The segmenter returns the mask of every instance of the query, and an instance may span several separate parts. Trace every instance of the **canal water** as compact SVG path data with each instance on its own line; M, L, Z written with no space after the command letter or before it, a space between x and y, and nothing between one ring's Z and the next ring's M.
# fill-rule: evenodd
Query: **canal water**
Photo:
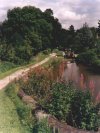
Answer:
M59 70L52 72L55 74L53 75L58 75L58 77L62 78L64 81L69 82L67 81L72 81L73 85L78 88L81 89L89 89L93 96L94 97L98 99L96 100L100 100L100 74L95 73L97 74L95 74L91 72L87 69L88 68L82 65L78 65L74 62L75 63L68 62L64 62L60 64L59 69Z

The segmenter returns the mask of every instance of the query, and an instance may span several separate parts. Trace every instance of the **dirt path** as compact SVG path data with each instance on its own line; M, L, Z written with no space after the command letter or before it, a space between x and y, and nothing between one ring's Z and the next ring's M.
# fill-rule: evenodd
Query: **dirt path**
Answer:
M17 79L21 77L22 75L26 73L31 69L41 65L45 63L53 57L57 56L55 55L57 54L54 53L50 54L50 56L46 58L42 61L36 64L25 69L21 69L10 75L1 80L0 81L0 90L7 86L8 84L16 78Z

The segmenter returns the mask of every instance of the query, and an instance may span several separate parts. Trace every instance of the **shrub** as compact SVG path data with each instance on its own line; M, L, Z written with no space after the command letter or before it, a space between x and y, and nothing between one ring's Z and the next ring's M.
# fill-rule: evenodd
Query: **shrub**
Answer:
M23 89L25 93L34 97L36 101L37 100L40 104L41 103L50 97L50 88L52 84L52 80L51 82L49 75L49 71L45 69L39 68L39 67L35 69L33 70L35 71L30 71L29 75L28 73L28 77L27 81L22 81L20 85L21 85L21 89Z
M53 85L52 90L52 97L48 102L44 103L44 107L48 110L48 112L56 117L60 120L62 120L66 121L69 125L79 128L90 130L98 130L100 118L98 114L99 111L96 105L95 107L92 102L92 98L91 97L90 92L83 91L81 90L75 89L69 84L59 83L57 83Z
M46 55L51 53L51 49L47 49L43 51L43 54L47 54Z
M15 63L7 62L1 62L0 65L0 73L2 73L12 69L13 68L14 68L18 65L13 64Z
M51 64L50 62L50 67L55 68L57 68L61 62L61 60L57 59L52 59Z
M52 51L58 55L56 56L62 56L62 51L58 50L60 49L55 49Z
M43 119L45 120L40 121L42 122L37 122L33 129L33 133L52 133L51 129L50 128L47 123L47 120Z
M66 118L70 109L70 104L72 97L73 96L75 92L74 91L76 90L72 89L71 90L71 85L67 85L67 87L65 84L59 83L55 83L52 87L52 97L48 103L44 103L44 107L47 108L47 109L49 112L50 113L56 117L61 120L65 120L66 122Z
M22 86L21 86L22 88L27 94L32 95L36 98L36 99L47 112L53 115L58 118L58 119L66 122L70 125L81 129L93 130L97 131L99 127L100 117L98 113L100 109L100 107L96 105L93 104L91 95L89 91L75 89L72 85L72 83L57 82L57 83L52 82L49 80L47 75L50 74L46 71L38 68L38 70L37 68L38 74L32 73L30 73L27 81L23 82ZM44 73L45 71L46 75Z
M100 73L100 59L96 60L93 62L93 63L91 68L89 69L96 73Z
M100 118L97 117L99 117L98 113L98 109L97 107L93 105L90 93L89 91L84 92L80 90L81 91L77 90L76 91L71 101L70 112L69 110L68 117L66 119L67 123L71 125L72 126L80 128L89 130L93 130L97 131L99 126L99 122Z
M76 60L78 63L82 63L88 66L90 66L90 68L89 69L95 72L100 72L100 60L97 53L96 52L95 48L94 50L90 50L86 52L80 54L76 59Z
M83 53L82 53L79 55L78 56L76 59L77 62L82 63L88 65L92 65L97 59L98 61L98 58L95 52L91 50Z

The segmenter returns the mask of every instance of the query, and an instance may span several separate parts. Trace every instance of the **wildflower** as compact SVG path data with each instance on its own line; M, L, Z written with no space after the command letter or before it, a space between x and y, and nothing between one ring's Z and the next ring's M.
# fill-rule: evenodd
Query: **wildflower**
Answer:
M92 79L89 83L89 87L91 91L93 97L95 86L95 84L93 80Z

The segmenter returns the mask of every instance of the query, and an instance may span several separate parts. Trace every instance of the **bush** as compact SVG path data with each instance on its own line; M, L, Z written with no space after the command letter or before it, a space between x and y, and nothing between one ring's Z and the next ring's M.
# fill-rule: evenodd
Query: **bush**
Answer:
M89 91L84 92L82 91L76 90L76 91L71 101L70 112L69 110L68 117L66 119L67 123L70 124L70 125L75 127L84 129L89 130L93 130L97 131L99 126L99 122L100 118L98 114L99 111L96 105L95 107L92 102L91 96L89 92Z
M43 51L43 54L47 54L46 55L51 53L51 49L47 49Z
M64 120L65 121L70 125L78 128L90 130L94 130L96 131L98 130L100 118L98 114L99 111L96 105L95 107L92 102L91 96L89 92L78 90L74 89L70 84L67 84L67 85L63 83L57 83L53 85L52 90L52 97L48 102L44 103L44 107L48 110L48 112L56 117L60 120Z
M41 69L37 68L38 74L32 73L29 74L29 77L27 81L23 82L22 86L21 87L27 94L32 95L33 95L42 107L49 113L53 115L59 119L60 120L67 122L68 124L77 128L89 130L93 130L97 131L99 127L100 117L98 113L100 108L99 106L93 104L91 95L89 91L75 89L72 85L72 83L57 82L57 83L52 82L49 80L47 75L43 75L45 74L44 73L48 72L43 70L41 73Z
M55 49L52 51L58 55L56 56L62 56L62 51L58 50L60 49Z
M66 118L70 109L70 104L72 97L73 96L75 92L74 91L76 90L72 89L71 90L71 85L67 85L67 87L65 84L59 83L55 83L52 87L52 97L48 103L44 103L44 106L49 112L50 113L56 117L60 120L62 120L66 121Z
M78 56L76 59L77 62L82 63L88 65L92 65L97 59L98 61L98 58L95 52L91 50L83 53L82 53L79 55Z
M21 83L20 86L21 84L21 89L23 89L25 93L34 97L36 101L37 100L40 104L43 104L41 103L50 97L50 89L52 82L49 78L49 71L45 69L43 69L40 67L37 68L33 70L35 71L30 71L30 73L28 75L28 80L26 81L19 82Z
M96 73L100 72L100 60L98 56L97 51L96 49L92 49L94 50L90 50L86 52L80 54L76 59L77 62L80 63L84 64L90 67L89 70L92 70L94 72L98 72Z
M1 62L0 65L0 73L6 72L7 71L11 69L16 67L18 65L13 64L15 63L7 62Z
M96 60L93 62L93 63L91 68L90 68L93 72L98 73L100 73L100 59Z
M34 126L33 130L33 133L52 133L52 132L47 123L47 120L43 119L45 120L40 121L42 122L36 122L38 123Z
M57 59L52 59L51 63L50 63L49 67L51 67L55 69L58 68L58 67L61 62L61 60Z

